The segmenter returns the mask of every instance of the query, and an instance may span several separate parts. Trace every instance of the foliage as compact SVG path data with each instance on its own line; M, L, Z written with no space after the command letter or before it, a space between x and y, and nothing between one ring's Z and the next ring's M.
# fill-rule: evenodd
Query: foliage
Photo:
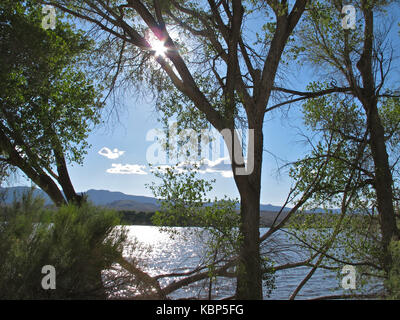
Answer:
M232 245L237 241L237 234L235 230L239 225L239 216L236 211L237 202L226 198L222 200L216 200L213 202L207 197L207 193L211 191L213 181L210 182L196 177L196 166L188 166L179 171L173 167L168 167L163 170L154 170L154 175L162 180L161 184L157 187L154 183L148 186L151 190L156 198L160 199L160 209L153 218L154 225L165 226L197 226L221 236Z
M154 224L162 227L163 231L168 232L172 237L185 236L193 237L206 248L202 260L208 266L210 281L215 282L219 276L214 272L221 264L238 255L241 239L239 230L240 222L240 217L237 207L237 201L226 198L212 201L206 195L212 191L214 180L208 181L197 177L198 165L188 165L177 168L173 167L154 168L154 175L162 181L159 185L153 184L148 186L159 200L161 207L152 218ZM273 263L266 256L261 260L263 273L263 283L269 295L275 287L275 273L273 269ZM193 228L185 228L185 233L181 234L170 226L184 226Z
M392 267L389 273L388 278L385 282L387 288L389 292L388 297L388 299L396 299L396 300L400 299L400 241L394 241L394 239L391 243L389 248L391 252L392 260L393 260Z
M385 36L388 30L382 31L389 17L385 12L394 1L356 1L352 3L361 14L357 14L357 21L355 30L344 30L341 26L341 11L343 3L339 1L319 1L311 3L299 32L299 40L305 49L304 58L307 63L320 68L325 77L327 72L334 80L322 83L314 82L310 83L307 89L313 92L334 88L339 84L343 87L349 87L349 93L337 93L309 99L303 105L304 123L313 136L309 141L312 149L305 159L295 163L291 175L294 179L306 182L300 187L304 189L315 173L314 167L323 162L327 163L319 189L313 196L313 207L321 204L335 206L339 204L346 180L353 167L357 167L357 179L349 186L358 192L351 205L353 210L360 211L377 207L377 177L383 176L383 172L377 172L378 164L381 171L383 165L371 151L372 146L378 144L375 132L371 127L379 124L372 124L371 113L365 101L369 101L373 98L364 99L360 94L363 90L354 87L365 88L365 75L361 74L361 60L366 50L366 37L370 37L366 31L366 11L370 12L374 19L373 39L372 55L370 59L374 91L378 113L375 117L381 122L384 132L384 139L379 140L379 145L389 156L387 166L391 172L394 193L398 192L398 161L399 157L398 138L400 119L398 111L400 100L392 89L393 83L390 79L392 70L391 65L395 58L390 44L393 39Z
M47 193L56 205L62 205L65 201L79 203L81 199L74 190L68 174L67 163L72 162L82 163L88 144L86 139L93 126L99 123L100 111L103 105L101 101L100 87L87 77L87 66L80 61L93 48L93 41L81 31L77 30L63 14L58 16L55 30L44 30L42 26L42 6L39 1L31 0L29 1L3 1L0 5L0 85L2 89L0 93L0 161L15 169L19 168L30 179ZM64 193L60 192L60 186Z
M198 226L195 228L189 228L189 232L184 236L195 236L199 241L204 243L206 247L205 260L210 269L210 275L213 269L217 268L215 262L220 259L225 260L237 254L240 242L239 227L240 217L236 209L237 201L232 200L227 198L220 200L215 199L212 203L206 194L212 190L212 182L207 181L196 177L196 167L189 166L178 172L174 167L169 167L162 170L155 170L154 175L162 180L160 185L153 184L148 186L152 191L155 197L159 199L161 207L152 218L153 224L163 227L163 230L168 232L173 236L177 236L177 231L167 226Z
M295 239L300 241L303 246L309 249L310 256L322 249L332 235L333 226L339 226L339 234L326 254L323 265L337 270L339 277L341 268L344 264L356 265L358 290L372 290L379 295L386 276L382 262L384 258L381 241L382 233L380 226L380 219L376 214L378 204L376 191L375 178L381 173L376 170L370 146L371 136L366 112L361 103L352 97L344 94L332 94L332 95L309 99L303 106L303 122L313 135L309 140L312 149L308 155L293 164L290 173L291 177L299 182L299 190L304 191L308 185L318 174L320 178L317 189L304 207L309 209L324 208L327 214L314 219L308 216L306 220L294 222L292 232ZM385 136L394 190L398 192L399 181L398 177L398 161L399 153L397 140L400 120L398 112L400 98L394 96L390 97L380 96L377 102ZM341 207L347 189L354 195L347 204L345 216L342 221L338 214L328 214L330 207ZM325 83L311 83L307 89L315 92L330 87ZM317 172L316 168L323 165L324 169ZM312 52L322 53L323 49ZM340 54L335 57L340 60Z
M343 216L339 213L332 213L327 210L317 215L305 215L305 219L293 219L289 225L288 232L293 243L303 248L304 252L307 252L309 257L313 256L318 252L324 256L320 268L326 268L337 272L338 284L343 277L341 271L344 265L354 265L356 269L356 289L354 293L359 294L363 293L380 295L382 289L384 274L380 262L381 252L379 240L379 227L376 215L370 215L366 213L348 213ZM337 234L332 243L331 241L336 227L337 229Z
M39 164L43 167L48 167L53 161L53 152L56 137L59 141L61 151L66 153L71 161L81 162L87 144L86 140L92 124L98 123L100 107L98 89L85 75L85 70L78 67L80 59L88 52L93 44L89 38L80 31L74 30L72 25L63 21L62 16L58 17L55 30L45 30L40 26L43 16L41 12L42 6L35 1L2 1L0 8L0 21L6 22L0 26L0 61L0 85L2 89L0 96L0 120L1 128L13 144L18 145L21 153L40 155Z
M366 121L360 106L340 95L333 95L307 101L303 106L304 122L308 128L314 132L311 151L307 156L293 164L290 173L291 177L299 182L299 191L303 192L315 177L319 176L317 188L303 208L305 210L323 208L321 214L305 215L303 219L297 219L296 215L291 219L290 230L293 241L297 242L308 251L310 257L319 252L325 255L322 267L337 270L338 280L344 276L340 273L344 264L355 265L357 273L357 288L356 293L372 293L380 295L382 290L385 277L382 264L381 233L376 209L377 203L373 182L375 173L370 149L366 143L368 137L365 132ZM341 208L346 196L346 190L350 190L353 196L348 199L343 218L340 213L334 213L328 208ZM385 123L396 123L395 116L390 116L393 112L381 109L382 119L388 118L392 120ZM325 250L326 245L332 236L334 227L338 227L338 234L329 249ZM389 135L388 143L397 134ZM321 84L312 84L317 87L324 88ZM388 124L387 131L394 132ZM317 172L316 168L323 168ZM394 180L395 186L399 182ZM393 109L388 105L388 110Z
M121 254L123 245L127 239L124 229L113 228L121 223L119 217L114 211L102 209L86 204L80 207L72 205L64 206L54 211L45 208L42 199L32 197L32 193L23 196L20 202L14 202L11 207L1 207L0 224L0 295L2 299L87 299L106 298L106 292L100 276L102 271L110 268ZM53 265L56 270L56 290L44 290L41 286L41 281L44 276L41 272L43 265Z
M6 182L9 180L10 176L14 170L12 170L14 169L7 164L2 162L0 162L0 186L1 186ZM1 201L1 196L0 198L0 203Z
M365 124L366 120L359 105L343 96L338 94L331 95L312 99L303 104L303 118L305 127L313 134L309 141L311 149L308 155L292 164L289 174L291 178L298 182L298 192L304 192L317 175L319 176L318 186L308 203L313 207L320 205L325 208L340 207L341 203L341 196L355 165L358 173L350 183L353 188L358 189L359 196L354 198L363 208L374 206L374 191L370 184L373 176L373 163L371 157L371 151L367 145ZM308 86L311 91L325 90L328 84L313 83Z

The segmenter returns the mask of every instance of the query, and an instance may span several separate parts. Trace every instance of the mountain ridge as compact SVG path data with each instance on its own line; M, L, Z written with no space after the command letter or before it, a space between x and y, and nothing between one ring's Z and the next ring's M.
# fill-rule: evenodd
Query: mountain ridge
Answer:
M145 211L144 212L159 210L159 206L156 198L145 196L130 195L122 192L105 190L103 189L90 189L85 192L79 192L79 194L86 194L91 202L96 205L103 206L119 210ZM6 192L5 201L6 204L10 204L15 198L20 196L30 190L30 187L24 186L18 186L14 187L8 187L6 188L0 187L0 192ZM52 202L46 193L38 188L34 190L34 195L44 198L46 205L51 205ZM260 211L267 211L278 212L281 208L280 206L276 206L269 204L260 204ZM290 208L284 208L284 212L290 211Z

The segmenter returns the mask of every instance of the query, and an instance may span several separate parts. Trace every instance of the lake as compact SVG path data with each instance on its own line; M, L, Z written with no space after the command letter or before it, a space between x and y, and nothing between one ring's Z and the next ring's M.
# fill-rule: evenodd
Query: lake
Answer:
M178 236L172 239L168 233L161 231L159 227L151 226L139 226L127 226L130 239L136 238L140 244L151 249L147 250L139 249L135 251L134 256L140 256L144 270L153 276L165 273L189 271L199 264L204 248L195 236L185 238ZM340 279L338 279L335 272L324 270L317 270L312 277L295 298L300 299L307 299L327 295L349 293L341 288ZM276 287L267 299L288 299L290 295L310 270L307 266L279 271L276 274ZM271 258L279 265L288 262L300 261L305 257L304 253L294 250L285 233L279 231L270 242L272 247L263 249L269 250ZM174 299L194 297L199 298L208 298L208 282L202 283L183 288L171 294L169 298ZM222 278L215 286L219 288L215 293L214 299L226 297L233 295L235 290L235 279ZM185 234L189 228L172 228L175 232ZM260 227L261 235L269 229ZM162 286L168 282L161 282Z

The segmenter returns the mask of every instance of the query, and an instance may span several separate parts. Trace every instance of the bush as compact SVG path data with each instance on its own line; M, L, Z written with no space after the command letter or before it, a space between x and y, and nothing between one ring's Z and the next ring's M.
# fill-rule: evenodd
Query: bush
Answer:
M390 245L390 250L392 257L392 267L389 273L388 278L385 283L386 287L388 290L388 299L393 299L397 300L400 299L400 241L393 240Z
M101 276L102 270L108 269L121 256L126 237L124 229L114 227L120 224L120 217L113 211L84 204L80 207L72 205L64 206L55 210L45 209L43 200L33 198L32 193L23 196L21 202L16 202L10 207L0 208L0 299L100 299L108 297ZM41 283L44 276L41 272L44 265L51 265L55 267L56 273L56 290L43 290Z

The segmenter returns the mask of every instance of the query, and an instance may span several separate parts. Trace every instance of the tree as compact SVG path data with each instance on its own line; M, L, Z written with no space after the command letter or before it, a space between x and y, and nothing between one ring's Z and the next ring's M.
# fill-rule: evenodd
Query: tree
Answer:
M142 80L156 90L161 102L160 107L179 118L181 124L190 124L191 119L207 121L221 133L226 128L229 133L224 138L230 153L234 179L240 195L241 215L240 229L242 237L236 298L241 299L262 299L262 270L260 256L260 237L259 233L261 174L263 154L263 120L266 112L274 109L266 108L270 102L279 65L286 45L306 7L307 0L298 0L290 4L286 1L220 1L208 0L200 4L194 1L117 1L61 1L42 1L95 26L106 34L107 42L106 48L117 50L113 55L108 52L104 57L112 62L115 77L111 77L111 83L116 85L116 75L124 75L136 82ZM246 162L243 158L246 151L240 145L236 130L241 120L254 134L254 143L250 145ZM255 27L250 23L252 15L261 15L266 21L269 14L274 16L259 29L267 35L252 39L245 29ZM187 44L174 38L171 32L174 28L187 36ZM183 54L188 47L195 48L192 53L196 58ZM148 33L152 38L164 44L152 45ZM254 168L243 174L245 164ZM193 112L189 118L183 117ZM251 44L255 39L258 44Z
M390 75L392 71L393 51L387 30L380 30L375 24L376 17L393 1L371 1L363 0L352 3L361 15L354 30L349 29L343 30L340 23L343 5L342 1L327 1L315 4L308 14L304 27L300 32L301 43L310 62L335 76L338 83L350 89L342 94L336 94L332 97L319 97L307 102L306 108L308 123L312 128L333 134L346 146L340 155L335 155L336 161L342 164L351 163L351 158L359 147L363 148L364 155L357 164L358 170L364 175L363 182L357 188L372 187L376 202L374 204L380 216L379 220L381 232L382 262L387 273L390 269L391 259L388 247L391 241L399 238L400 233L396 223L394 206L395 194L393 174L397 161L392 146L396 145L400 117L398 117L399 97L393 89ZM324 84L310 84L311 90L320 91ZM326 144L317 152L319 156L326 155ZM338 170L332 170L331 174L337 174ZM390 153L394 156L391 164ZM333 195L332 189L328 192Z
M78 67L82 55L90 49L92 42L81 32L74 30L69 23L59 21L55 30L44 30L41 25L43 17L41 11L42 7L35 1L3 1L0 5L0 76L0 144L1 162L20 169L37 185L48 194L57 206L69 202L80 202L81 196L77 195L71 182L67 166L68 161L82 162L87 144L85 140L92 125L98 123L101 107L99 89L85 74L84 66Z
M300 97L285 103L308 100L303 106L305 125L313 133L313 137L307 137L312 149L309 155L294 164L291 174L296 181L301 181L300 190L305 190L315 175L315 168L322 163L326 163L327 167L314 193L307 203L310 208L342 207L341 203L347 202L346 210L342 210L343 218L333 215L334 219L329 222L339 226L339 235L329 248L323 246L330 232L322 232L326 220L298 225L293 232L296 239L313 252L311 256L320 255L320 260L313 268L324 268L340 270L343 264L355 265L363 283L370 284L379 279L379 285L385 285L382 291L371 292L373 297L394 296L396 291L398 255L394 249L400 233L395 204L398 200L399 118L399 100L398 91L393 89L394 84L392 75L394 59L391 43L392 39L389 35L391 26L387 26L383 20L389 21L386 9L391 2L356 2L357 11L363 13L354 30L342 30L341 23L342 1L326 1L314 5L305 17L305 22L299 31L300 47L304 52L306 64L311 62L324 75L329 74L335 76L331 84L312 82L307 89L318 92L338 83L347 89L341 93L336 93L321 97L302 96L302 92L286 91ZM316 234L308 231L314 227L321 231ZM379 21L380 25L372 28L373 21ZM299 284L299 290L309 278Z

